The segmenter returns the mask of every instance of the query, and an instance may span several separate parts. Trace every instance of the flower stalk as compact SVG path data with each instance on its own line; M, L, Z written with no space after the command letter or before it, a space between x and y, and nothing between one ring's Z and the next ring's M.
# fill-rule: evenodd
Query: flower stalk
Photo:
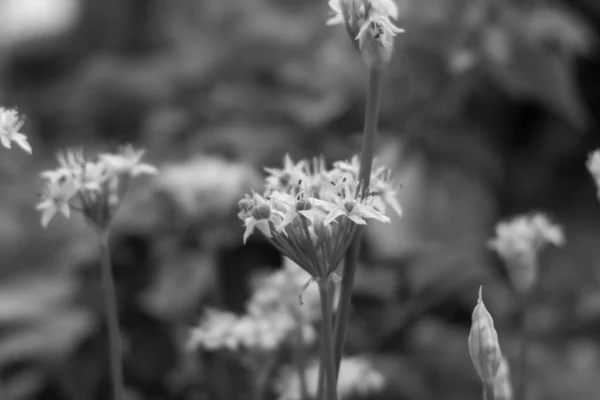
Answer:
M322 340L321 344L322 348L322 363L325 367L325 382L327 390L327 400L337 400L337 378L332 331L332 295L331 291L332 285L329 284L330 279L320 279L318 283L321 301L322 323Z
M360 161L359 180L363 194L367 191L370 185L374 150L374 141L377 130L382 84L383 71L378 69L370 68L368 75L367 101ZM335 356L336 374L339 373L339 368L341 361L349 318L352 294L363 230L363 226L358 226L346 255L343 277L341 284L339 307L335 323L335 331L334 335L335 345Z
M108 229L99 229L98 234L100 243L102 284L104 292L103 294L105 306L106 320L108 328L109 338L109 359L112 393L113 400L122 400L124 393L123 373L122 362L122 350L116 294L108 241Z
M518 371L519 371L515 394L515 400L525 400L527 393L528 370L527 366L527 362L530 340L528 328L528 316L531 292L520 295L520 326L519 328L520 344L518 359Z

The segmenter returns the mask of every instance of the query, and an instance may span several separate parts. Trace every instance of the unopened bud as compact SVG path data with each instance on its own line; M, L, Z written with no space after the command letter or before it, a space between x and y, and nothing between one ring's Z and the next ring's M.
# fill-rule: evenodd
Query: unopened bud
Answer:
M494 394L495 400L513 400L513 394L510 373L510 368L508 362L505 357L503 357L500 364L494 383Z
M478 302L472 314L472 325L468 340L469 352L476 371L483 383L493 385L494 381L499 369L502 357L497 335L492 317L485 307L482 298L482 289L480 286Z
M256 219L256 220L267 219L270 217L271 213L271 209L269 205L267 204L263 204L256 207L252 210L252 217Z

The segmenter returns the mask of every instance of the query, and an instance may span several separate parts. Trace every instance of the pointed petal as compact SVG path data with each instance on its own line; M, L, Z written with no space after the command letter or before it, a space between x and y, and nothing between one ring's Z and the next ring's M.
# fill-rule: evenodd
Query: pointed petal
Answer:
M158 171L157 168L149 164L139 164L135 166L134 166L131 172L131 176L137 176L145 174L151 175L155 175Z
M70 208L68 204L68 203L65 202L60 205L59 210L65 217L69 218L70 214Z
M270 238L272 237L271 230L269 225L269 221L266 219L262 219L255 222L255 227L261 231L266 237Z
M345 212L339 209L334 209L330 211L325 220L324 223L325 226L329 225L330 223L338 217L346 214Z
M43 210L41 218L41 225L45 228L47 227L50 221L53 217L57 211L56 207L52 206Z
M13 133L12 139L15 143L25 151L30 154L32 154L32 149L30 145L27 140L27 137L23 134L19 133L15 133L14 135Z
M4 134L0 133L0 141L2 145L6 148L10 149L11 147L11 143L8 137Z
M245 244L249 236L253 233L254 229L254 224L255 226L256 220L251 217L246 219L245 224L246 228L244 233L243 240L244 244Z
M347 216L350 220L359 225L365 225L367 224L365 220L356 214L352 214L352 213Z

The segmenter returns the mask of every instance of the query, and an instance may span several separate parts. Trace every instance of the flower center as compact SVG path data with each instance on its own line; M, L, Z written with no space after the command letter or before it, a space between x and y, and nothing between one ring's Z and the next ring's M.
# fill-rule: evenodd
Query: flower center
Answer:
M266 204L263 204L254 208L252 211L252 217L256 219L257 220L263 219L267 219L269 218L271 214L271 210L270 206Z
M344 203L344 207L348 213L352 212L355 206L355 203L351 201L345 201Z

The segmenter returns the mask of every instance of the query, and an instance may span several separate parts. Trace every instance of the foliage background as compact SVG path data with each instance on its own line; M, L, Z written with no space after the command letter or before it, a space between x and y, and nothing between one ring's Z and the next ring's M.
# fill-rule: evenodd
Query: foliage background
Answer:
M79 218L54 222L43 231L32 206L37 202L38 172L51 166L56 149L83 145L90 153L130 141L147 149L147 158L166 172L133 188L118 218L113 244L123 326L126 336L126 376L136 399L217 398L209 384L213 368L184 349L186 333L207 303L240 312L248 295L248 278L256 271L275 268L282 263L276 252L258 239L242 247L242 229L235 216L237 196L251 187L260 190L261 167L278 165L287 151L295 158L323 154L331 162L359 151L365 92L364 67L342 30L325 27L328 6L324 0L20 0L0 0L0 103L24 112L35 156L3 151L0 160L0 380L3 399L102 399L107 398L106 345L94 238ZM396 40L396 54L387 76L378 142L379 156L399 172L404 217L388 226L374 226L366 236L347 348L349 354L368 354L385 373L390 383L380 398L433 399L475 399L481 394L467 353L466 340L478 285L486 285L486 303L494 316L504 351L513 356L517 310L502 265L484 246L499 218L533 210L545 210L565 227L569 244L544 255L542 279L532 316L536 340L532 355L532 399L595 399L599 390L600 274L597 243L600 232L600 208L593 183L585 168L586 155L599 145L597 115L600 110L600 54L597 49L600 9L595 0L552 1L484 0L397 0L405 33ZM226 375L238 397L245 395L245 373L230 365Z

